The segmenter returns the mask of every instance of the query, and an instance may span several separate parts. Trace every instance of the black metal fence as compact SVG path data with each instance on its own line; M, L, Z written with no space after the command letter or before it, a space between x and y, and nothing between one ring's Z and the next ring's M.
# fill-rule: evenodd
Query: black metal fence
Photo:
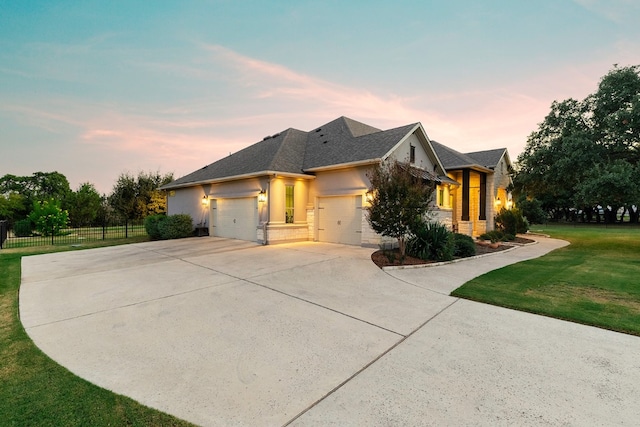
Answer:
M121 223L106 223L100 226L63 229L56 233L49 233L50 235L35 234L30 236L23 237L15 236L12 230L8 230L8 226L7 221L0 221L0 249L28 247L51 245L71 245L100 240L129 238L142 236L146 236L147 234L142 220L132 220Z

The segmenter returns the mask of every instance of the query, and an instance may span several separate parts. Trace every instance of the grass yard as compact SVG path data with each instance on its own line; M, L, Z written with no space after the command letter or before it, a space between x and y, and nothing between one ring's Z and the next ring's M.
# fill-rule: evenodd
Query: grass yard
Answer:
M190 424L163 413L144 406L127 397L115 394L92 384L76 376L47 357L30 340L18 318L18 293L20 284L22 256L58 251L78 249L68 246L31 249L3 250L0 254L0 423L4 426L190 426ZM148 237L116 241L96 242L83 246L92 247L147 241Z
M505 267L488 273L468 282L453 292L454 296L595 326L640 336L640 227L606 228L602 226L575 226L547 225L532 227L532 231L537 231L571 242L569 246L554 251L540 258Z

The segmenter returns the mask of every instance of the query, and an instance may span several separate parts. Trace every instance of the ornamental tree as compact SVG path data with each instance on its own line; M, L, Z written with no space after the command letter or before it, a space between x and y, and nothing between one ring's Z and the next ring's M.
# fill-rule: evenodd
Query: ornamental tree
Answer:
M432 198L435 188L435 184L422 178L422 171L415 168L408 163L392 160L382 163L373 168L367 175L371 185L370 189L371 197L370 204L366 209L368 213L367 219L372 229L379 234L397 239L401 258L405 257L406 240L411 231L417 224L429 211Z
M68 211L60 209L60 203L53 199L47 200L49 201L34 202L33 209L29 217L38 232L44 236L59 235L61 230L66 227L69 219Z

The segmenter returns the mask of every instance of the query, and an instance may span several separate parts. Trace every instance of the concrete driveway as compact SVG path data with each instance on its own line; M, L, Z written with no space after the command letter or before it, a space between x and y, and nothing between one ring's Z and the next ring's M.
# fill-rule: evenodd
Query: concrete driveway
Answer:
M634 425L640 417L640 338L453 298L447 294L470 278L489 270L543 254L566 243L541 237L538 244L473 260L436 267L383 272L370 262L371 249L318 243L303 243L261 247L247 242L214 238L198 238L175 241L155 242L23 258L20 312L23 325L35 343L54 360L91 382L200 425L511 425L515 424Z

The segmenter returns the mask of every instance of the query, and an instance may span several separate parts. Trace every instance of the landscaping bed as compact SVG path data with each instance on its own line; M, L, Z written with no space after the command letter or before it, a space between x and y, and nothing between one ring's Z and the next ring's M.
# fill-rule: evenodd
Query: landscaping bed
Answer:
M380 268L389 266L412 265L417 265L428 264L438 262L433 260L424 260L406 255L402 264L400 261L399 249L394 249L392 250L379 250L373 253L371 256L372 261ZM486 246L476 242L476 255L480 255L502 251L508 249L513 246L501 244L494 248L490 246ZM535 242L533 240L517 237L512 243L519 245Z

